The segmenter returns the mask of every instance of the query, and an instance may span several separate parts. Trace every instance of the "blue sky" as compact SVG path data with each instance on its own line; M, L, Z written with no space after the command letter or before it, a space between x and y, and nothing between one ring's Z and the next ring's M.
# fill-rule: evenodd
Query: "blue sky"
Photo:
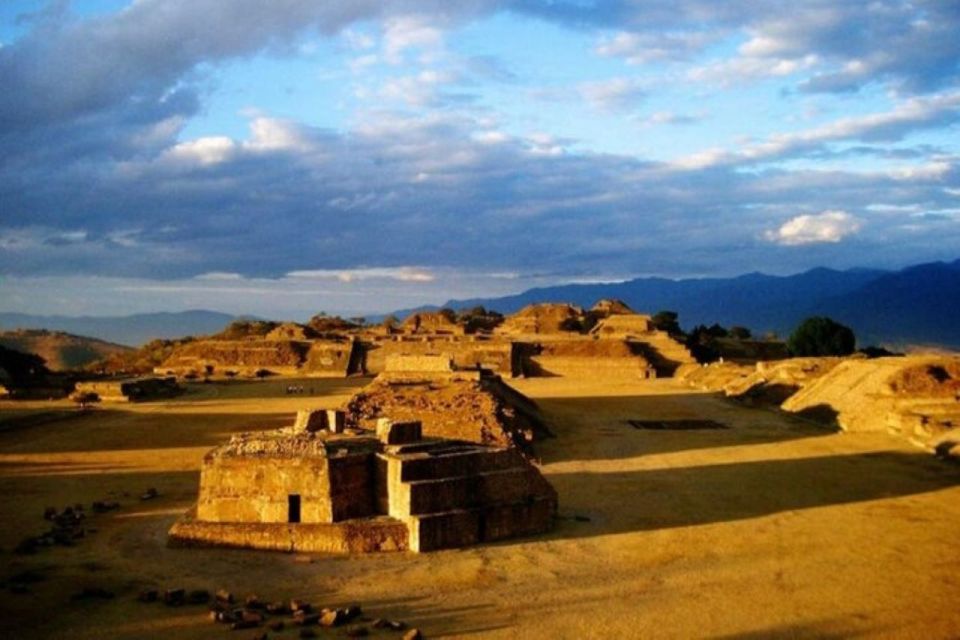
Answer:
M543 284L652 275L680 277L794 272L817 266L887 268L960 256L960 68L960 5L953 1L791 2L470 0L339 1L143 0L137 1L7 2L0 5L0 155L0 311L107 314L200 307L301 319L319 310L359 314L467 296L504 294Z

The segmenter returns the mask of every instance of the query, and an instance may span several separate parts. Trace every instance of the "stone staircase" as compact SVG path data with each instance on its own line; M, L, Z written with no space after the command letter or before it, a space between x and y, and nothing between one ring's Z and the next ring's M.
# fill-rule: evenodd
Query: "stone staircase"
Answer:
M378 456L378 481L386 485L377 493L386 504L379 505L381 511L406 523L409 531L409 550L426 551L455 547L544 532L551 528L557 504L556 492L533 465L517 450L446 441L421 441L414 443L386 447Z
M683 344L669 336L665 331L652 331L634 336L629 341L637 346L642 354L654 367L658 377L672 377L679 365L696 362L695 358Z

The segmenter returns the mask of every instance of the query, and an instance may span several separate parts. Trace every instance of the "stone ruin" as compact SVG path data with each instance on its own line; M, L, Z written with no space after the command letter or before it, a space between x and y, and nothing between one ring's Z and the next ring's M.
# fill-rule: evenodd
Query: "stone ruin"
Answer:
M78 382L70 398L76 399L89 394L96 395L100 402L116 403L146 401L172 397L180 393L182 389L173 377L144 377L118 380Z
M336 336L321 338L311 338L296 325L286 324L276 328L264 338L226 339L204 339L181 344L155 371L160 374L190 376L226 375L252 377L262 370L281 375L301 375L313 377L344 377L361 372L359 364L360 350L357 341L348 336Z
M416 312L406 318L399 328L400 333L411 334L466 335L465 327L447 314L440 312Z
M557 508L557 492L516 447L487 446L452 439L424 437L420 421L377 420L374 430L344 428L344 415L338 412L312 411L298 413L295 426L277 431L242 434L208 453L203 459L197 505L169 530L171 546L214 546L306 552L366 552L407 550L418 552L457 547L546 532L551 528Z
M580 327L580 320L583 315L583 309L569 304L541 303L529 305L506 319L494 332L498 334L516 336L578 332Z
M459 370L484 368L506 377L550 375L573 377L615 376L635 379L669 375L680 365L694 360L683 345L654 327L650 316L634 313L625 303L615 300L600 300L589 312L570 304L533 304L506 318L497 327L494 316L485 316L485 322L471 324L470 316L459 317L447 311L412 313L399 327L364 327L324 318L322 326L313 319L310 325L281 324L262 336L235 336L229 333L183 343L154 371L163 374L191 377L256 377L266 372L274 375L321 377L344 377L354 375L377 375L387 370L395 357L448 355Z
M398 420L416 420L422 422L424 434L432 437L449 438L481 444L508 447L513 445L527 452L535 440L549 433L534 402L505 383L500 376L481 368L460 369L449 355L415 355L389 357L386 369L370 384L355 394L346 405L347 424L359 428L373 429L380 418L389 417Z

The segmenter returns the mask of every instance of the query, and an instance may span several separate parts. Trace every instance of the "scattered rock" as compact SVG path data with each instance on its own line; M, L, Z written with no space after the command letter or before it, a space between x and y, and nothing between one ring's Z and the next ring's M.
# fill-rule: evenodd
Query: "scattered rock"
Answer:
M137 599L139 602L148 603L157 601L159 597L159 592L153 588L149 590L143 590L138 594Z
M302 612L296 612L293 622L299 626L314 626L321 622L321 614L309 614Z
M79 592L73 594L72 599L73 601L91 599L111 599L115 597L112 592L101 587L85 587Z
M306 613L312 611L312 606L308 602L297 599L291 600L289 605L290 611L295 614L300 611Z
M92 503L92 510L96 513L104 513L118 509L119 509L119 503L115 501L96 501Z
M205 604L209 602L211 598L209 591L200 589L202 590L194 590L190 591L186 598L187 602L191 604Z
M286 603L280 602L268 603L265 608L267 612L273 615L287 615L292 612Z
M423 635L418 628L412 628L403 636L403 640L423 640Z
M319 624L325 627L334 627L343 624L347 621L345 609L325 609L320 616Z
M240 619L245 622L252 622L258 624L258 625L263 623L265 619L263 614L255 611L243 610Z
M240 630L254 628L258 626L259 622L241 620L237 620L230 625L231 630Z
M168 606L179 606L183 604L186 596L186 591L182 588L171 589L166 590L163 595L163 602Z
M159 496L159 494L156 488L151 487L147 489L144 493L140 495L140 500L144 501L153 499Z

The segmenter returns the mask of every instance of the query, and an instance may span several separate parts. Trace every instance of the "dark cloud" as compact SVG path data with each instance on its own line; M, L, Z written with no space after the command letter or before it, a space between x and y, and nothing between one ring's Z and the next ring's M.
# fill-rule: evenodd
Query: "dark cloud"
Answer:
M761 239L771 220L841 208L863 219L861 257L873 238L878 242L904 219L863 212L869 203L938 203L946 209L953 200L943 187L960 185L954 160L917 175L785 170L746 173L731 165L685 169L618 156L560 153L540 141L476 136L477 122L458 116L407 117L388 113L370 113L365 127L346 135L268 119L254 120L249 140L205 139L170 149L160 156L126 162L121 171L91 164L85 172L47 179L48 195L38 199L24 190L0 193L12 213L8 228L27 230L27 241L0 254L0 269L11 274L115 273L120 264L127 276L180 277L218 271L273 278L300 269L332 269L350 265L391 266L410 264L467 269L548 270L571 273L689 272L691 254L700 268L724 271L732 262L746 268L777 260L774 247ZM97 188L78 199L67 197L85 181L97 180ZM56 204L56 215L39 223L37 214ZM913 235L933 243L922 230Z

